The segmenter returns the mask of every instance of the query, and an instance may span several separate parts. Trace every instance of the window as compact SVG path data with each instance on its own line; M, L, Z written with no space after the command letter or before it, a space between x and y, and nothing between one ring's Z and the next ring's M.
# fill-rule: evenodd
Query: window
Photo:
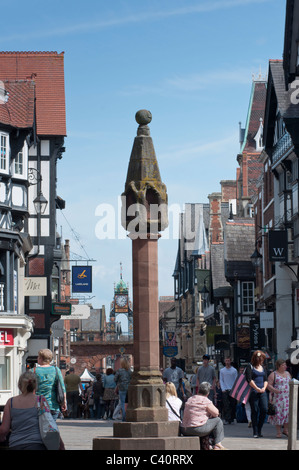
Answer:
M9 146L9 142L8 134L6 134L0 133L0 170L7 172L8 170L8 162Z
M20 175L24 174L23 173L23 151L22 151L18 153L15 159L15 166L14 170L15 174Z
M25 142L23 147L21 151L15 156L14 160L13 173L14 177L21 178L27 178L27 168L28 152L28 148L26 142Z
M249 314L254 313L255 309L254 308L254 282L243 282L242 285L242 308L243 314Z
M9 390L10 388L10 357L2 355L0 363L0 390Z

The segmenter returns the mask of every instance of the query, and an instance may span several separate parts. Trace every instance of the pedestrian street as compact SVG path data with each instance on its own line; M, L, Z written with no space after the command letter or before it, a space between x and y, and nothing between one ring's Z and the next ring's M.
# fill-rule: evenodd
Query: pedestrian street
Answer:
M276 438L276 432L275 427L266 422L263 428L263 438L253 438L252 429L248 427L247 423L236 423L224 426L225 437L222 444L229 450L253 450L280 451L287 450L288 440L284 435L281 439ZM61 435L65 445L66 450L79 451L92 450L92 446L93 438L103 436L113 437L113 421L99 420L67 419L57 421ZM297 451L299 448L299 438L297 441Z

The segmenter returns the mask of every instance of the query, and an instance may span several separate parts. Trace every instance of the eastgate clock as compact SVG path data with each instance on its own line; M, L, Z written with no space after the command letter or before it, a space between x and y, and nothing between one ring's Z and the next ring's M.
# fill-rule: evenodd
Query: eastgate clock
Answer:
M127 297L124 295L118 295L115 297L115 301L116 303L119 307L123 307L127 305Z

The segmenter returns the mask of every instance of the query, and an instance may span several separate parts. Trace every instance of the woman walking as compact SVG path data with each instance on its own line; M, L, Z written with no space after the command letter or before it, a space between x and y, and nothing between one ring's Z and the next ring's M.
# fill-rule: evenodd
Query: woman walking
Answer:
M112 368L108 368L106 371L106 374L103 379L104 392L103 399L105 403L106 417L106 419L112 419L113 414L114 410L114 406L116 397L115 388L116 385L114 379L114 373Z
M119 397L122 413L122 421L126 421L126 404L128 401L127 392L128 394L128 389L131 378L132 373L130 369L130 363L126 358L122 358L120 365L121 367L115 372L114 380L118 389Z
M47 349L41 349L38 354L38 366L30 371L35 373L37 378L37 386L36 395L43 395L46 399L48 403L53 417L55 421L56 421L60 413L60 410L65 413L66 409L66 391L62 375L60 370L56 367L50 365L53 358L52 350ZM57 381L59 379L63 389L64 395L64 403L60 406L57 401L56 397Z
M282 359L278 359L276 362L276 370L269 375L268 380L268 388L270 392L270 398L275 407L275 415L269 416L268 420L271 424L276 426L276 432L277 430L276 438L281 438L283 434L288 436L288 428L289 406L289 383L291 379L291 375L287 370L287 366L286 361ZM282 435L281 432L282 427L283 428Z
M252 388L249 398L249 402L251 407L251 411L253 434L253 438L263 437L262 432L262 428L267 414L268 404L268 399L266 389L268 384L267 377L267 373L263 365L266 357L262 351L258 350L253 353L251 360L251 364L246 368L245 372L246 380Z
M10 450L47 450L42 440L39 428L39 421L37 403L37 398L35 393L37 386L36 376L31 372L25 372L19 377L18 386L21 394L17 396L10 398L5 405L2 425L0 427L0 442L5 440L6 435L10 432L9 443Z

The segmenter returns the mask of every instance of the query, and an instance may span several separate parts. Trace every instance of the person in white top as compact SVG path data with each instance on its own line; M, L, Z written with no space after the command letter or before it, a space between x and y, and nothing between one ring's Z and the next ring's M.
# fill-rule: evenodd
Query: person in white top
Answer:
M181 414L182 400L177 397L177 393L175 385L171 382L167 382L165 386L166 388L166 407L168 410L168 421L181 421Z
M237 403L235 399L230 396L230 392L236 379L238 375L237 371L231 364L231 357L226 357L225 360L225 367L220 370L219 381L222 392L223 408L223 414L224 424L232 424L234 421L236 409L236 405Z

